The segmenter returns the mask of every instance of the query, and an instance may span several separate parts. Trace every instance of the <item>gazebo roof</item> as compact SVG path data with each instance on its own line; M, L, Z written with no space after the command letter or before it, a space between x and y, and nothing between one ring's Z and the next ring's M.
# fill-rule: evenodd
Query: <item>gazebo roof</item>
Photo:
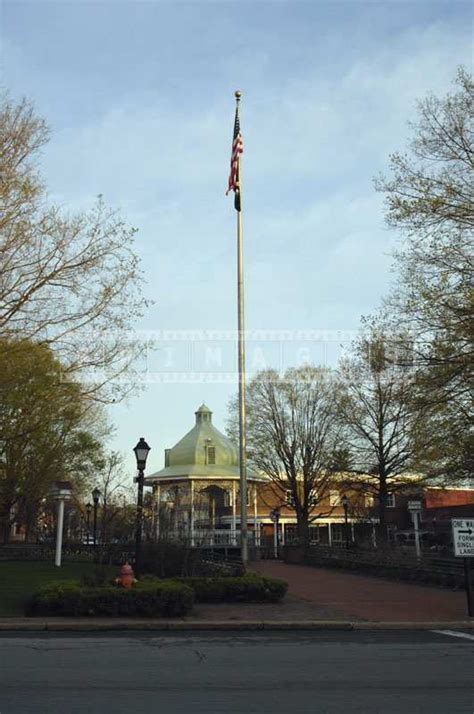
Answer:
M165 452L165 468L147 477L144 482L150 485L157 481L192 478L215 479L238 479L240 474L238 449L235 444L212 424L212 411L203 403L195 412L195 426L170 449ZM248 470L248 480L261 480L260 476Z

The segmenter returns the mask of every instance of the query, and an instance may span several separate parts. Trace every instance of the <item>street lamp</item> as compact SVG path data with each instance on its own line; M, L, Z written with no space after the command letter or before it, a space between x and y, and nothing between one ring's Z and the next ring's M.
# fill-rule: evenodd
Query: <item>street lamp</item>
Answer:
M138 476L134 479L138 486L136 524L135 568L135 572L140 573L140 566L142 535L143 519L143 499L144 477L144 472L147 458L150 448L142 436L133 450L136 457Z
M63 534L64 512L64 502L69 499L72 493L72 485L67 481L56 481L52 489L52 494L54 498L58 503L57 527L56 536L55 566L60 567L61 565L62 544Z
M270 513L270 518L274 525L274 558L278 560L278 533L279 529L280 509L275 507Z
M348 522L348 499L346 495L344 494L341 499L341 502L344 510L345 526L345 535L346 549L350 548L349 547L349 543Z
M86 510L86 516L87 530L86 537L87 545L89 545L90 535L90 520L92 509L92 505L89 501L85 506Z
M93 543L95 547L97 544L97 516L99 500L101 495L101 491L96 487L92 492L92 496L94 505L94 509L93 532Z

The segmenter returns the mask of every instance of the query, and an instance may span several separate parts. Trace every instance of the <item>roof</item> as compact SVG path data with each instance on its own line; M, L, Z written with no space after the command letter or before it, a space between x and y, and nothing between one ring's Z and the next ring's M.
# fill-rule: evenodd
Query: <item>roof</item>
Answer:
M157 480L192 478L227 479L239 478L240 473L238 448L236 444L218 430L212 423L212 411L203 403L195 412L195 426L166 453L165 459L166 463L165 468L152 474L145 479L145 483L151 484ZM253 480L266 480L248 469L248 479Z

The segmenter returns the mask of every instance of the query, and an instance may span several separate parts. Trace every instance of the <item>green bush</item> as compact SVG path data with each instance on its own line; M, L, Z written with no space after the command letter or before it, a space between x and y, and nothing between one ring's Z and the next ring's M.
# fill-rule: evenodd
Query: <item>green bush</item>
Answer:
M108 585L112 585L114 581L113 577L111 577L110 567L108 568L102 565L98 565L91 571L93 572L82 574L80 582L82 586L91 587L95 587Z
M235 576L243 574L243 565L238 562L228 562L211 561L206 550L192 547L187 542L180 543L170 542L163 539L156 542L144 543L142 547L141 562L141 572L161 578L203 577L224 576ZM233 548L232 552L239 557L238 548Z
M279 602L286 593L288 585L285 581L249 574L238 577L194 577L182 578L178 581L193 589L196 602L211 602L215 603L222 602Z
M193 590L182 583L158 581L138 582L132 589L128 590L117 586L85 587L76 581L65 581L52 583L38 590L27 603L26 614L33 616L53 615L58 616L109 616L176 617L185 615L192 609L194 598Z
M201 572L201 566L202 554L199 549L191 548L183 544L161 540L156 543L144 543L142 547L141 560L141 572L154 575L160 578L171 578L197 574Z

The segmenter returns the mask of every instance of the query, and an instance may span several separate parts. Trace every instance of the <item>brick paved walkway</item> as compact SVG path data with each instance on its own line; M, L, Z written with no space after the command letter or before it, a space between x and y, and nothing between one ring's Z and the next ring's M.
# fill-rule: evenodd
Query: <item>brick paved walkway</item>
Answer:
M331 611L350 619L360 619L372 621L414 622L452 620L468 620L465 591L452 591L433 587L417 585L321 568L285 564L279 561L266 560L251 564L251 569L261 574L286 580L289 584L289 596L312 604L316 611Z

